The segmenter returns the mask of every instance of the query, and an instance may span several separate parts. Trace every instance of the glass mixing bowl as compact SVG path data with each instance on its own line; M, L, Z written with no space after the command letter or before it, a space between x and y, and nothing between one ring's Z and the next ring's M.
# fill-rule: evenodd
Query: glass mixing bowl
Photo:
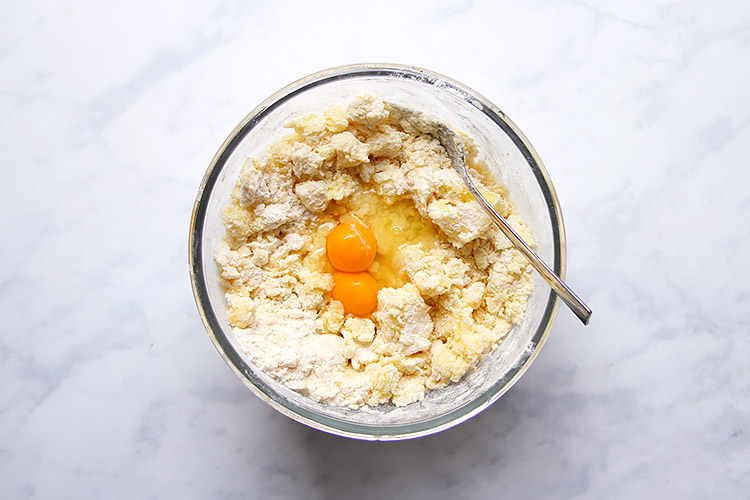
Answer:
M243 163L248 156L260 156L271 143L288 132L282 125L291 119L313 112L321 112L333 105L345 104L356 95L367 92L386 100L435 115L444 122L473 138L495 176L507 186L513 201L534 235L537 253L560 277L565 278L566 248L562 215L555 191L546 169L528 140L500 109L472 89L447 77L420 68L387 64L360 64L329 69L306 77L280 90L258 106L235 128L215 155L201 183L193 209L189 240L189 256L192 285L199 312L209 335L219 352L231 368L255 394L285 415L314 428L342 436L371 440L398 440L428 435L448 428L468 419L493 403L515 383L535 358L545 341L558 310L559 300L544 281L534 272L534 286L523 321L512 328L498 348L488 354L459 382L442 389L428 392L422 401L401 408L391 404L353 409L324 404L289 389L257 368L241 350L227 322L227 307L212 252L224 233L220 212L227 203Z

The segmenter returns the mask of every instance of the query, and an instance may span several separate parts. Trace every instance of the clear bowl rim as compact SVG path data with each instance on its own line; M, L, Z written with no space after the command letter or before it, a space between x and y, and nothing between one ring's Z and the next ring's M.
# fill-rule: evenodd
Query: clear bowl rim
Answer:
M488 115L491 120L505 131L522 153L535 176L546 202L552 225L554 258L551 267L564 280L566 269L566 238L563 218L558 198L550 177L541 159L525 135L501 110L482 95L465 85L444 75L415 66L386 63L359 63L329 68L304 77L278 90L253 109L230 133L212 159L200 183L191 215L188 246L189 271L195 302L206 331L225 362L254 394L278 411L290 418L313 428L339 436L363 440L391 441L416 438L440 432L468 420L491 405L513 386L533 362L546 341L559 309L560 299L550 290L542 318L531 342L534 347L517 366L478 397L444 415L412 424L401 424L388 427L354 424L311 412L283 398L261 380L250 377L252 372L227 338L214 312L208 293L203 267L202 233L209 197L203 194L213 188L226 161L245 134L270 111L295 95L311 87L346 78L369 76L384 76L411 79L433 84L439 83L463 94L469 102ZM390 432L378 432L385 429Z

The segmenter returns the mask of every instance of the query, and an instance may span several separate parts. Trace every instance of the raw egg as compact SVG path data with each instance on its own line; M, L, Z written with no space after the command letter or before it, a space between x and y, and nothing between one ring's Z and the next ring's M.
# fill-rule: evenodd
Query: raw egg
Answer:
M366 316L370 314L375 310L377 303L378 286L374 278L367 272L360 272L352 273L336 271L333 274L334 284L331 292L333 299L340 301L343 305L345 312L360 316Z
M328 258L335 269L351 273L365 271L374 261L377 251L376 239L371 230L354 217L349 217L336 226L328 236L326 247Z

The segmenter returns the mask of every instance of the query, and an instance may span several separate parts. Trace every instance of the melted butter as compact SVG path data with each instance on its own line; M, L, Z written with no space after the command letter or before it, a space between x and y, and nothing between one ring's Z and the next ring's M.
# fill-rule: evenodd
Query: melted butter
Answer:
M354 196L347 206L348 212L362 220L373 233L377 242L377 255L369 270L378 283L380 287L399 287L406 283L405 277L400 275L392 266L392 259L400 247L406 244L421 244L425 248L429 248L434 245L438 237L436 230L430 221L423 218L416 209L412 200L406 199L400 200L390 205L386 205L378 195L372 192L365 192Z
M319 268L323 272L331 273L335 270L328 260L326 250L327 234L337 225L337 220L329 214L323 214L318 224L313 230L310 240L308 251L303 260L306 266Z

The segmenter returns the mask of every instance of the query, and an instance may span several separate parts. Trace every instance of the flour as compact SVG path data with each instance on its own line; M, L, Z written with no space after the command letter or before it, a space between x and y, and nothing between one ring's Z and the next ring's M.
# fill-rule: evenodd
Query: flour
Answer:
M291 388L322 402L353 407L391 402L401 407L423 398L426 392L459 380L522 319L532 287L530 266L475 203L436 138L415 131L388 104L365 94L354 99L347 107L334 107L320 114L304 116L289 123L290 134L270 146L262 157L247 159L228 204L222 213L227 234L214 251L225 291L229 322L242 349L258 367ZM379 283L378 305L371 317L363 318L344 313L341 303L330 298L333 279L325 251L325 239L341 215L354 213L372 229L378 240L379 256L369 269ZM467 162L477 185L527 242L533 239L527 227L515 211L505 188L488 177L472 142L466 137Z

